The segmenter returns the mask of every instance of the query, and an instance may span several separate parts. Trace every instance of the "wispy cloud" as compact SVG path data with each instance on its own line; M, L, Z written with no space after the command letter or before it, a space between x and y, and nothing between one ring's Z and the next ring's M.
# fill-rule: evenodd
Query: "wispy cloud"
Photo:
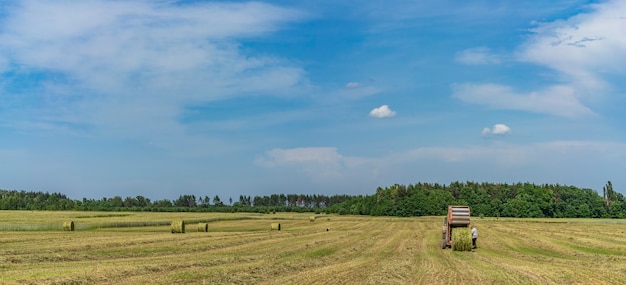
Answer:
M343 155L335 148L312 148L276 149L269 151L257 161L259 166L295 170L303 173L314 182L322 182L331 179L347 179L354 178L386 184L396 183L403 177L419 174L416 181L436 181L446 183L459 180L516 182L523 181L533 181L537 183L581 183L589 180L580 178L587 176L589 169L600 166L608 160L623 166L626 156L626 145L618 143L597 141L549 141L525 145L496 142L488 145L453 146L449 147L429 146L419 147L378 157L348 157ZM618 169L605 175L619 175ZM600 184L605 182L603 178L593 179ZM404 183L414 183L414 179ZM584 160L588 164L579 164ZM363 177L363 173L371 174Z
M569 86L552 86L540 91L525 93L519 93L514 91L511 87L507 86L492 84L458 84L453 86L453 96L466 102L485 105L495 109L519 110L540 113L549 114L566 117L573 118L591 115L593 112L579 101L573 88Z
M256 163L264 167L286 167L295 168L303 172L313 180L321 180L334 179L340 177L344 168L344 162L345 158L338 153L336 148L332 147L301 147L299 148L284 149L278 148L267 151L264 156L257 158Z
M626 39L626 20L622 17L626 10L626 1L607 1L602 3L590 5L590 12L579 14L563 20L535 24L525 42L521 44L515 53L515 58L520 61L534 63L540 66L547 67L555 72L556 82L533 91L525 92L517 92L515 87L498 84L460 84L453 87L453 95L466 102L486 105L492 108L518 110L548 114L571 118L587 116L594 113L586 104L612 92L612 86L620 83L617 75L626 75ZM464 63L478 64L494 60L484 48L464 50L457 55L457 60Z
M567 83L580 90L583 96L596 96L611 85L610 79L605 77L606 72L616 73L624 75L626 71L623 67L626 63L626 21L623 17L626 12L626 1L607 1L591 5L592 11L588 13L580 14L563 21L557 21L537 24L535 28L531 29L532 34L521 48L518 55L520 60L531 62L548 67L558 72Z
M374 86L366 84L362 82L351 81L345 84L344 88L331 93L332 100L342 100L346 99L351 100L356 100L371 96L380 93L381 91L380 89Z
M359 82L348 82L345 87L348 88L357 88L362 86L363 84Z
M392 117L396 115L396 112L390 109L388 105L382 105L382 106L372 109L369 114L370 117L381 118L385 118Z
M461 63L470 65L493 64L497 64L501 62L500 56L491 53L489 49L485 47L478 47L476 48L472 48L461 51L456 54L455 60Z
M123 136L136 136L148 133L170 137L183 134L184 130L177 117L185 106L254 93L268 95L297 94L298 88L306 84L303 70L288 60L275 56L250 56L240 49L238 39L263 36L279 29L286 24L307 18L299 11L256 2L246 3L194 3L179 5L170 1L143 1L125 2L115 1L55 2L29 0L6 6L5 18L0 29L0 66L20 71L13 76L3 78L3 88L14 93L29 92L31 100L38 101L36 105L22 101L14 106L31 115L32 126L46 124L51 127L62 121L66 125L88 125L90 131ZM30 80L29 91L19 84Z
M267 165L277 165L297 163L310 163L332 165L338 165L342 157L337 153L337 149L333 147L300 147L302 148L282 149L272 149L266 153L267 157L265 159L261 159L260 162Z

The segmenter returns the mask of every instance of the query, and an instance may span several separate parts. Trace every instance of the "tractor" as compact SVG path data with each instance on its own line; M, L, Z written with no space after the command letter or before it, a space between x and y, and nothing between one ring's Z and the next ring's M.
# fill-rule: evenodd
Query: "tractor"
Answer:
M458 228L468 228L470 224L470 206L448 206L448 211L447 215L444 219L443 227L442 232L442 249L448 248L452 246L452 233L453 229Z

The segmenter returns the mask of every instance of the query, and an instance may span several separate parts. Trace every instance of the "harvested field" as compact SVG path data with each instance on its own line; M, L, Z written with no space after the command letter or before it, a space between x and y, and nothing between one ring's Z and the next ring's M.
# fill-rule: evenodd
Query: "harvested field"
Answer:
M480 234L477 250L468 253L440 248L442 217L399 218L348 216L320 216L311 224L308 214L241 214L169 213L21 212L2 211L0 225L0 284L278 284L582 284L619 284L626 278L626 224L616 220L495 219L472 219ZM180 220L209 223L210 233L190 231L183 235L172 235L169 221ZM74 232L59 230L59 222L72 219L78 221ZM267 225L278 222L284 227L280 231L272 231Z

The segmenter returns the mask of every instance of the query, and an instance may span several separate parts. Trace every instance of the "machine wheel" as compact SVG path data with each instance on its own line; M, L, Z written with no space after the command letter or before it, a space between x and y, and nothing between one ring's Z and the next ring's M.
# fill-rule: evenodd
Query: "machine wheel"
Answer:
M442 239L442 249L446 249L447 245L446 244L446 240L444 239Z

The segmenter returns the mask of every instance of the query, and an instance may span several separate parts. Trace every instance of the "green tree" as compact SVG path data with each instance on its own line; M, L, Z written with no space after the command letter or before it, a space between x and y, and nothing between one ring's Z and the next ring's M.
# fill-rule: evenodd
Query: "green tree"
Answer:
M121 197L120 196L116 196L112 198L110 203L112 207L119 208L119 207L123 207L123 201Z
M213 204L216 206L224 206L224 203L223 203L218 195L215 195L214 199L213 197Z

